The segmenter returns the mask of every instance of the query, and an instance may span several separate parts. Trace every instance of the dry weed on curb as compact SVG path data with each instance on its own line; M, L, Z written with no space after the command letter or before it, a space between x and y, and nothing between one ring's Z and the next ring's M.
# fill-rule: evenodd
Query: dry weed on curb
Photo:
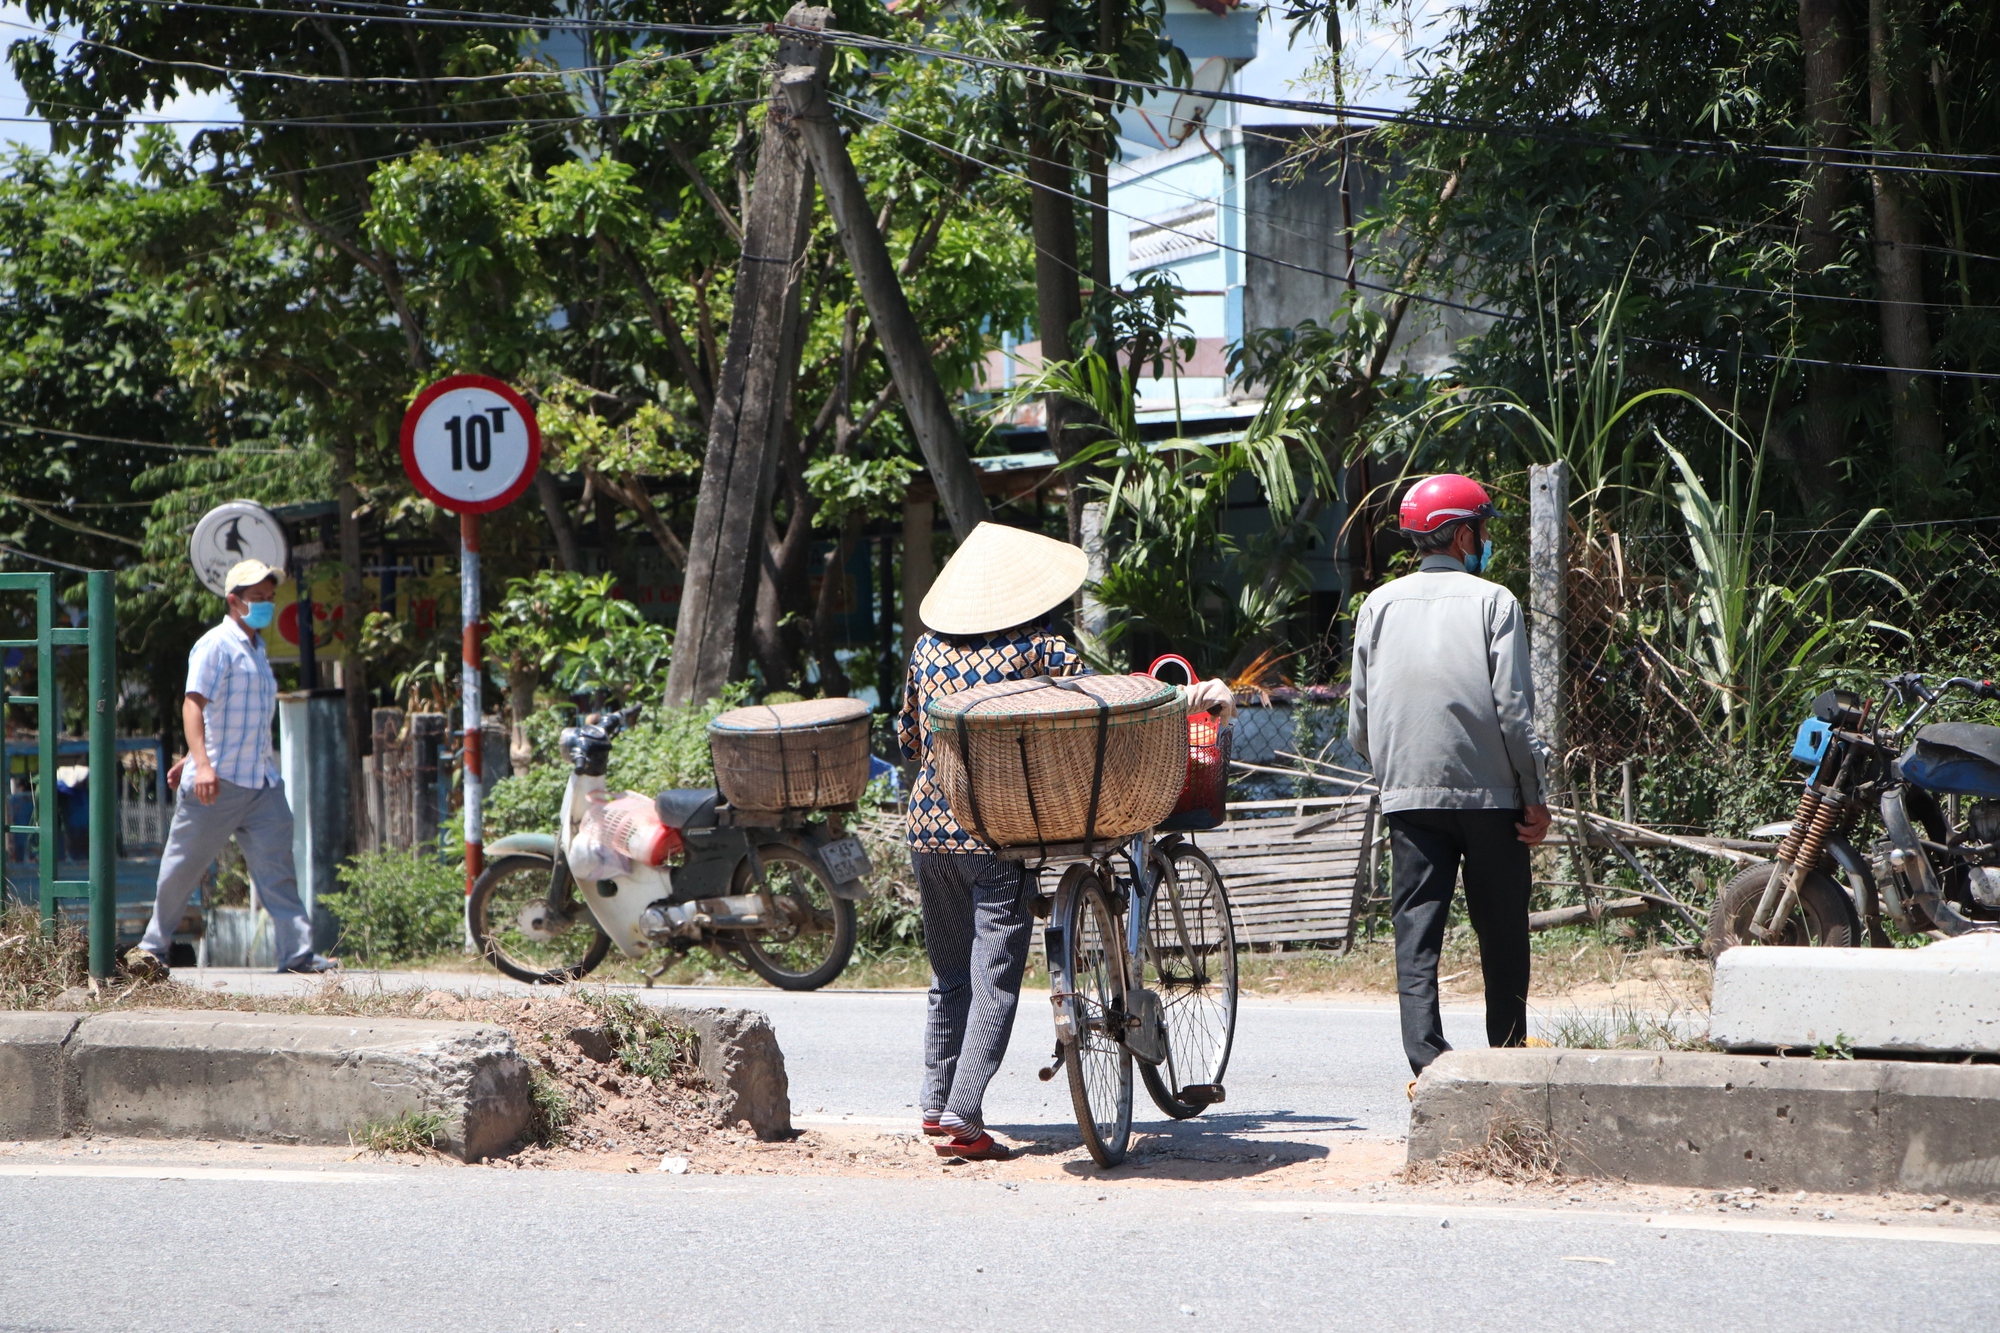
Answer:
M1562 1185L1567 1179L1560 1167L1560 1144L1547 1127L1513 1118L1492 1125L1484 1144L1443 1153L1436 1159L1408 1164L1401 1176L1408 1184L1457 1183L1486 1179L1517 1185Z

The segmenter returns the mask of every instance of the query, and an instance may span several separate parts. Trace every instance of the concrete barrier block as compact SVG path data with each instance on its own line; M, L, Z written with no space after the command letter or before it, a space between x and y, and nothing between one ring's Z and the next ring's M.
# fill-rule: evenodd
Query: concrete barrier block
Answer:
M1877 1060L1819 1060L1703 1053L1472 1050L1446 1053L1420 1079L1412 1112L1409 1160L1430 1161L1453 1149L1479 1146L1510 1119L1549 1132L1563 1169L1576 1175L1691 1187L1854 1192L1900 1189L2000 1202L2000 1066Z
M1870 1187L1886 1170L1877 1120L1880 1077L1873 1064L1675 1053L1559 1051L1549 1063L1549 1126L1565 1168L1577 1174L1720 1188L1784 1181L1786 1188L1833 1192Z
M2000 1054L2000 933L1963 936L1918 949L1735 948L1717 960L1710 1016L1710 1039L1725 1048L1804 1049L1846 1041L1855 1049L1900 1052Z
M1880 1109L1884 1135L1898 1187L1914 1192L1947 1194L1955 1198L2000 1198L2000 1066L1900 1062L1886 1065Z
M342 1143L363 1124L392 1120L405 1113L439 1113L448 1150L470 1162L503 1151L524 1132L530 1115L528 1069L505 1030L482 1024L404 1019L364 1019L229 1012L150 1011L85 1018L68 1049L74 1087L80 1092L87 1125L101 1132L151 1137L207 1137L301 1143Z
M79 1023L78 1015L34 1012L0 1012L0 1138L25 1139L50 1139L62 1137L72 1118L81 1115L67 1085L64 1049Z
M747 1120L759 1138L768 1141L789 1138L793 1131L789 1116L789 1090L783 1055L767 1016L738 1007L693 1010L667 1009L667 1016L696 1032L697 1060L702 1073L718 1096L718 1114L725 1125Z
M1477 1052L1478 1060L1463 1059L1469 1052L1448 1051L1419 1076L1409 1127L1409 1160L1429 1160L1445 1153L1484 1145L1494 1127L1516 1122L1545 1127L1549 1122L1549 1062L1540 1051L1496 1049Z

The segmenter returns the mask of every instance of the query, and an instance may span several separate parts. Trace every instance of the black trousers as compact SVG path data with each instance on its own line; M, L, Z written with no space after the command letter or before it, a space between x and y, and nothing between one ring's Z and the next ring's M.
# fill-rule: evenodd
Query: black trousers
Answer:
M1521 1046L1526 1038L1530 958L1527 914L1531 884L1529 847L1520 841L1515 827L1522 811L1433 809L1387 813L1393 858L1392 905L1403 1043L1413 1072L1419 1073L1449 1047L1443 1035L1438 1000L1438 965L1456 880L1463 865L1468 917L1478 938L1485 987L1487 1037L1490 1046Z

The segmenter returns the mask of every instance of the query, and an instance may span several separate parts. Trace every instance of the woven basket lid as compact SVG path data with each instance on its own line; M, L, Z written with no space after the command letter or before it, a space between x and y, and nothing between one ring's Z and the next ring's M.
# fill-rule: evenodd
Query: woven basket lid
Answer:
M1089 675L1065 678L1068 687L1056 687L1051 678L1038 678L1049 683L1038 689L1025 681L1007 681L980 685L931 700L926 710L934 726L952 725L959 717L988 722L1030 717L1080 723L1094 722L1103 703L1113 717L1155 709L1176 699L1175 687L1149 677L1129 675Z
M711 731L744 732L767 732L817 727L857 721L866 717L870 710L864 702L851 698L824 698L771 705L756 705L730 710L719 715L708 724Z

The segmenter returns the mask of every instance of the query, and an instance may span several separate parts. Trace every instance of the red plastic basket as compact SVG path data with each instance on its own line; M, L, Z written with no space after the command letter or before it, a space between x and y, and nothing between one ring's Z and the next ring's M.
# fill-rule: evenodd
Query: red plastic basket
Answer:
M1189 741L1187 778L1173 813L1159 827L1171 830L1197 830L1214 828L1226 821L1227 786L1233 727L1205 711L1188 715ZM1177 665L1185 675L1187 684L1192 685L1196 678L1192 664L1179 655L1169 654L1156 659L1145 674L1158 678L1162 666Z

